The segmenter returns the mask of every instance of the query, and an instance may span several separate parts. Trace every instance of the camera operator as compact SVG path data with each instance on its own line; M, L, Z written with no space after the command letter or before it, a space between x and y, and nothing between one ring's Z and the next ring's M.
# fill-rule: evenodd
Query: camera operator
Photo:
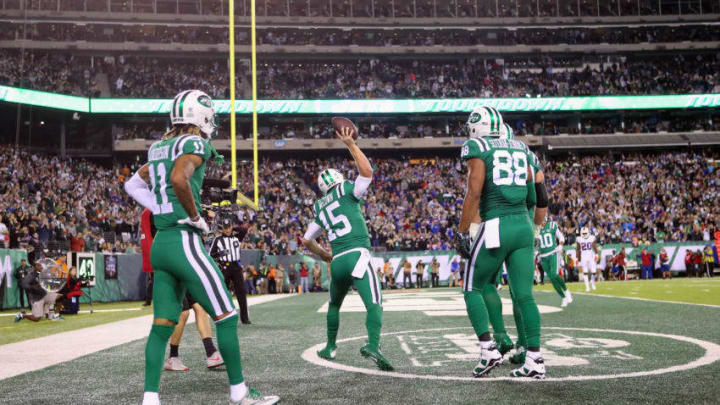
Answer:
M240 241L245 235L241 232L234 234L232 221L229 217L222 220L222 235L216 238L211 246L210 253L222 270L226 284L230 287L229 282L231 279L240 308L240 316L242 324L250 324L248 312L245 285L243 275L243 270L239 263L240 257Z
M29 315L22 311L17 314L15 318L15 322L19 322L23 319L27 319L34 322L40 321L44 316L48 316L52 320L63 320L63 318L55 314L53 309L53 314L49 316L50 311L54 306L56 301L62 297L61 295L53 292L48 292L40 285L39 280L40 273L43 269L42 263L35 263L35 267L31 269L23 280L23 288L27 291L31 304L31 314Z
M22 284L23 279L25 278L31 269L31 266L28 265L26 260L22 258L20 265L15 269L14 274L14 278L16 279L18 291L19 301L19 306L21 309L25 307L25 297L27 297L28 307L30 307L30 301L29 297Z

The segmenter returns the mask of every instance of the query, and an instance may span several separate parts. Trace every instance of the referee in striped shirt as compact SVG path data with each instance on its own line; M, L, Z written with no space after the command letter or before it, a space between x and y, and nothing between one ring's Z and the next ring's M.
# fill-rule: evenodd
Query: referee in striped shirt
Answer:
M243 324L250 324L247 305L245 286L243 275L243 270L239 263L240 257L240 241L244 235L239 238L233 234L233 224L231 218L225 218L222 222L222 235L216 238L213 243L210 250L211 255L222 270L226 283L230 289L229 280L232 280L233 288L239 304L240 310L240 319Z

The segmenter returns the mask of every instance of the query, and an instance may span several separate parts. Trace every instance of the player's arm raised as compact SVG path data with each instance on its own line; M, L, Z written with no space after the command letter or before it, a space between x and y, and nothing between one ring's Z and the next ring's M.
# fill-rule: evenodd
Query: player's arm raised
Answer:
M156 212L155 208L157 204L155 196L152 191L148 186L151 182L150 180L148 164L144 164L124 185L124 190L138 203L152 212Z
M313 221L309 225L307 230L301 241L304 247L314 254L320 257L328 263L332 261L332 254L320 246L316 241L317 237L319 236L322 231L322 229L317 223Z
M353 138L353 129L349 127L343 127L340 131L336 131L336 136L345 143L354 159L360 176L368 178L372 178L373 170L371 164L365 155L358 146Z
M188 215L188 218L179 221L177 222L192 226L199 229L205 233L209 233L209 227L197 210L189 181L196 169L204 162L200 156L191 154L182 154L175 162L170 176L170 180L178 201Z

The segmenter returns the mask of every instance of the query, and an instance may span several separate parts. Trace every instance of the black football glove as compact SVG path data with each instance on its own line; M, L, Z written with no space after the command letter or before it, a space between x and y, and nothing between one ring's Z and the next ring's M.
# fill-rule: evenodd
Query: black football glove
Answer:
M470 259L471 257L472 241L469 233L464 233L456 232L455 237L455 248L460 256L466 259Z

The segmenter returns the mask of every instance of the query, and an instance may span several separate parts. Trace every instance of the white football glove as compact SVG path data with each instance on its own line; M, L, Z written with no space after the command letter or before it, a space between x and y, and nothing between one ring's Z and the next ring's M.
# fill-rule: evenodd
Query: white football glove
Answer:
M196 228L202 231L203 235L204 234L210 233L210 229L208 225L202 216L198 215L198 219L194 221L189 217L181 220L177 220L178 224L185 224Z

